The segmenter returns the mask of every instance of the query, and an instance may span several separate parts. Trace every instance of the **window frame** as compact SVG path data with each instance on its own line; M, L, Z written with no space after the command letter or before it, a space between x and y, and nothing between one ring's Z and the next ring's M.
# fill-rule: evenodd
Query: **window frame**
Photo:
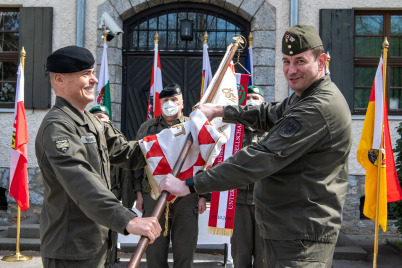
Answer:
M21 58L19 57L20 51L0 51L0 62L16 62L18 67L19 60ZM19 12L19 17L20 15L20 8L16 7L0 7L0 12ZM1 102L0 100L0 109L5 108L14 108L15 104L15 102ZM20 29L18 26L18 31L0 30L0 33L20 33ZM1 80L0 79L1 83L0 85L5 82L11 83L15 84L16 89L16 85L17 79L14 80Z
M400 10L354 10L354 30L353 28L354 44L356 40L356 17L363 15L383 15L383 32L382 41L386 37L388 41L392 43L391 34L391 15L402 15L402 9ZM397 56L390 57L390 49L388 49L387 58L386 83L386 89L388 112L391 115L402 115L402 107L399 108L399 110L390 110L390 68L395 67L402 67L402 56L396 57ZM371 56L367 57L356 56L356 48L357 47L353 46L353 74L354 80L356 79L355 72L356 67L373 67L377 69L379 62L379 56L375 57ZM352 114L359 115L365 115L368 108L355 108L355 85L353 82L353 109ZM358 35L361 36L372 36L370 35ZM390 43L390 47L392 44ZM380 48L382 52L382 48ZM373 79L374 82L374 76Z

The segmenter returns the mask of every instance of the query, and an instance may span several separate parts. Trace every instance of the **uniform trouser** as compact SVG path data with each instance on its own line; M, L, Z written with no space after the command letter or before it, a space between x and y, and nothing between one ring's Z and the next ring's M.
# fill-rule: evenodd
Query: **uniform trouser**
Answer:
M163 213L159 221L162 228L161 236L156 239L153 244L148 245L146 252L147 266L149 268L168 268L168 254L170 239L172 242L174 268L187 268L192 267L193 259L197 243L198 233L198 194L191 194L177 200L170 212L171 217L168 221L168 233L166 237L162 236L165 229L165 213ZM148 217L151 215L156 203L149 194L144 194L144 217Z
M264 252L264 242L260 235L258 227L255 220L255 205L237 204L236 203L233 235L231 238L231 252L234 264L234 268L247 268L252 267L257 268L261 268L265 267L263 260Z
M44 268L81 268L85 267L98 268L102 268L109 267L109 263L106 263L107 256L106 252L102 256L93 259L79 260L56 259L52 258L42 257L42 261L43 265Z
M331 268L334 251L335 247L335 243L327 243L305 240L274 240L264 239L265 253L265 257L268 268L306 268Z

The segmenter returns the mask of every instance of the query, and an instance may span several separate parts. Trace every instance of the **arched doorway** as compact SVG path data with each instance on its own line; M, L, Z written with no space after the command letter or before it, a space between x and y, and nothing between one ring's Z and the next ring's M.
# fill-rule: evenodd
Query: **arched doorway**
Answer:
M134 139L138 129L146 117L146 109L149 92L154 48L154 35L158 30L159 38L159 51L161 64L163 84L177 83L182 85L184 101L184 114L189 115L192 106L198 102L200 93L202 65L202 49L205 30L209 36L208 42L210 59L212 71L215 72L226 49L227 41L234 34L241 34L248 37L251 23L228 11L218 7L203 4L191 3L175 3L156 7L137 14L124 22L123 57L122 117L122 130L128 139ZM181 40L180 35L180 22L183 18L193 21L193 29L192 40ZM245 57L244 53L243 62Z

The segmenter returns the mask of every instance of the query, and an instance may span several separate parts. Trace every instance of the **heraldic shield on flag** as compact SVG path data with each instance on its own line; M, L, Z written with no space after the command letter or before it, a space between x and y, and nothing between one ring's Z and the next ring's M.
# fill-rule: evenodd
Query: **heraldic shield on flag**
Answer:
M190 114L191 120L171 127L155 135L149 136L140 140L140 145L147 162L146 171L152 188L151 195L156 200L159 196L158 188L160 182L167 174L171 173L177 159L180 150L184 145L187 139L187 135L191 134L193 137L193 143L190 151L184 163L181 171L178 177L183 180L194 176L200 170L207 169L212 165L214 160L219 154L221 147L227 141L227 137L223 133L219 131L211 124L200 110L197 109ZM169 202L175 197L170 195Z

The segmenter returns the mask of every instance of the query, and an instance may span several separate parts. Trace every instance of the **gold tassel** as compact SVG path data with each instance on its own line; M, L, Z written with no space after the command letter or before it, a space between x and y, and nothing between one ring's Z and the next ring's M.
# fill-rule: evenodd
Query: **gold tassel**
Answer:
M168 225L169 209L169 202L167 202L166 205L165 220L165 230L163 234L164 237L166 237L168 233Z

